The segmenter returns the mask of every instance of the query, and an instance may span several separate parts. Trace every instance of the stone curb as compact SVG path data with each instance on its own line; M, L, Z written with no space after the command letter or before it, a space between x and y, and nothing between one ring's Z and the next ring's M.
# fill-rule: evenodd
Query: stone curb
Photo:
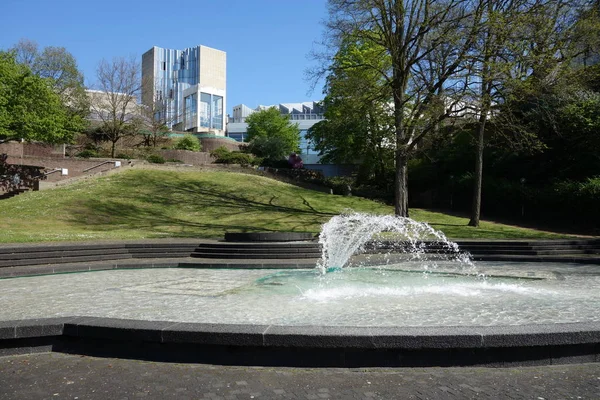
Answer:
M38 351L57 351L71 353L173 361L206 361L208 356L212 362L243 365L362 366L451 366L480 365L493 366L540 365L591 362L600 362L600 323L580 323L541 325L484 327L352 327L318 326L237 325L149 321L89 317L68 317L12 321L0 321L0 356L31 353Z

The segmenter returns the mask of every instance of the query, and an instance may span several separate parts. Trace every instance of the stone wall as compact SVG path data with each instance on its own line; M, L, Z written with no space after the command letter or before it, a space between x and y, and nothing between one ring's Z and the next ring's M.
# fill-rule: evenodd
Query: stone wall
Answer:
M241 143L229 138L202 138L201 136L200 140L202 147L202 151L210 153L212 151L222 146L223 146L232 151L239 151Z
M8 154L9 156L20 157L40 157L65 158L65 145L52 145L36 143L7 142L0 144L0 154Z
M95 159L91 160L87 159L70 158L40 157L19 157L9 156L7 162L11 164L22 165L27 165L39 167L43 167L47 175L43 182L56 182L84 175L90 175L115 169L115 161L120 161L122 166L128 165L128 160L110 159ZM62 175L62 171L53 171L59 169L68 169L68 175Z

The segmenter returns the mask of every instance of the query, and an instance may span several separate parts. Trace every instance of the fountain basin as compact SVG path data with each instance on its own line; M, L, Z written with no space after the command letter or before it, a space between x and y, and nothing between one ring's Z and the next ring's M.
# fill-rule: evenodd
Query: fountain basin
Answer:
M206 275L213 272L223 280L208 282L200 298L217 300L224 292L240 290L235 284L225 288L223 282L232 281L229 268L216 271L182 269L131 270L12 279L0 281L3 308L0 313L0 355L37 351L59 351L80 354L126 357L167 361L180 361L251 365L337 366L349 367L372 366L430 366L475 365L500 366L593 362L600 361L600 325L592 304L588 316L566 322L484 326L469 324L462 326L399 326L395 320L383 326L370 326L367 321L330 326L323 320L314 323L297 321L284 326L282 319L256 320L240 311L241 319L218 323L215 319L201 320L212 309L210 302L195 310L194 317L170 317L155 307L167 298L186 299L197 287L188 279L197 272L201 272L199 281L207 282ZM569 273L590 283L599 276L598 266L574 265L539 265L524 269L513 264L503 265L489 264L488 269L508 281L533 283L544 282L559 284L570 279ZM86 293L90 301L82 307L89 310L90 304L105 302L110 308L129 304L130 314L118 308L112 313L73 317L82 311L68 307L60 311L59 304L81 304ZM285 286L275 283L292 271L270 270L247 270L252 281L277 292ZM78 278L107 283L105 289L89 289ZM154 284L147 280L150 272L162 272L171 279L167 284L161 276ZM456 279L452 272L441 267L439 276L445 279ZM125 282L120 272L138 274L134 282ZM141 293L149 295L139 304L131 303L132 296ZM57 282L61 282L82 294L62 292ZM280 297L270 297L271 308L282 302ZM414 276L431 283L432 275L426 277L410 272ZM40 282L47 279L54 280L45 290ZM156 298L156 303L146 304L147 298ZM41 307L47 303L54 314ZM58 314L59 318L37 319ZM57 298L43 297L51 293L57 294ZM176 278L177 272L185 272L184 277ZM28 304L27 296L38 302ZM598 296L590 298L591 303L598 301ZM479 282L477 277L467 277L474 282ZM412 269L407 265L402 273ZM294 271L302 275L307 271ZM329 322L335 323L333 315Z
M98 356L131 358L160 361L215 363L219 364L330 367L466 366L475 365L501 367L508 366L600 362L600 323L586 323L499 327L432 327L428 328L362 327L294 327L247 325L197 324L82 317L16 321L0 322L0 355L51 351Z

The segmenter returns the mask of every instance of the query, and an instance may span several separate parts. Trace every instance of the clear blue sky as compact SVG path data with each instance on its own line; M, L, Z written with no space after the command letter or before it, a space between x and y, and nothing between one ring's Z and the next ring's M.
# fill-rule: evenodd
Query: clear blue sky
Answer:
M101 59L134 55L141 61L141 54L154 46L181 49L202 44L227 52L227 112L231 113L232 106L243 103L251 107L286 102L296 102L322 99L320 83L312 94L308 94L309 85L304 78L304 70L313 63L308 56L314 42L320 40L323 31L321 21L326 18L326 0L224 0L220 1L202 0L193 1L119 0L86 1L58 0L1 0L0 49L11 48L21 37L36 41L40 46L63 46L75 56L88 84L94 83L96 66Z

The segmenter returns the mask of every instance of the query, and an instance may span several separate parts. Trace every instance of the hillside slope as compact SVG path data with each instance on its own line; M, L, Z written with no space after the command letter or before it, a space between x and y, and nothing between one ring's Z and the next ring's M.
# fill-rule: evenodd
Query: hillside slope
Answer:
M61 241L107 239L126 239L171 237L222 238L225 232L290 231L318 233L321 225L335 215L347 210L383 214L392 214L393 208L379 203L356 197L346 197L311 191L264 177L223 171L182 172L154 170L131 170L119 174L76 183L70 186L39 192L31 192L0 202L0 242ZM465 219L419 210L411 210L411 218L428 222L455 238L534 238L557 237L549 233L484 222L479 229L467 227Z

